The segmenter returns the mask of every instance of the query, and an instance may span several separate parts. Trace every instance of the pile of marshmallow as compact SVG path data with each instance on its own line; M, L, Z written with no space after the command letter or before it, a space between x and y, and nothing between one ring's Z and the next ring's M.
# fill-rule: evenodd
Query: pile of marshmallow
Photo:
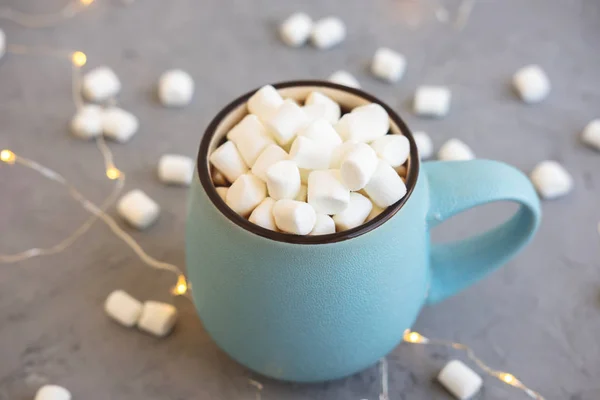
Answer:
M408 138L400 134L388 134L390 127L388 114L381 105L373 103L357 107L342 116L339 104L319 91L311 92L301 106L294 99L283 99L273 86L263 86L247 102L248 114L227 133L225 142L213 151L209 158L213 168L213 181L220 196L231 209L251 222L266 229L300 235L321 235L343 231L357 227L377 216L387 207L402 199L406 193L404 179L407 173L405 165L410 149Z

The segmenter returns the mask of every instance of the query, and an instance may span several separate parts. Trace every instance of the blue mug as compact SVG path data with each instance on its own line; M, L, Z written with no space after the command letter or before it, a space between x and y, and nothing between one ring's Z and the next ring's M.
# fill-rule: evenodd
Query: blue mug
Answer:
M515 168L499 162L487 160L420 163L413 135L399 116L384 103L360 90L322 81L296 81L274 85L283 96L302 100L312 91L321 91L347 109L372 102L381 104L389 113L392 133L403 133L410 141L406 196L370 222L349 231L319 236L299 236L275 232L256 226L234 212L221 200L212 183L208 155L223 141L226 134L246 113L246 102L253 92L246 94L225 107L210 124L201 142L196 175L191 187L186 228L186 262L195 305L206 330L220 347L235 360L258 373L278 379L303 382L323 381L347 376L371 366L397 346L425 304L437 302L460 291L508 261L529 241L537 229L540 218L539 200L528 178ZM502 225L478 236L443 245L430 244L430 229L457 213L493 201L512 201L521 205L515 215Z

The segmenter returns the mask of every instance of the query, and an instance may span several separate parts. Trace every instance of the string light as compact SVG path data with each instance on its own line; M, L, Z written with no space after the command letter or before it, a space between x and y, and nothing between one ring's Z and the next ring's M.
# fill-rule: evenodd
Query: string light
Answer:
M87 58L86 54L80 51L77 51L72 54L72 63L77 67L82 67L86 64L87 60Z
M185 295L188 290L188 285L186 277L182 274L177 277L179 278L178 279L176 285L172 288L171 293L174 295L178 296Z
M85 6L87 6L93 3L95 1L93 0L80 0L81 4Z
M0 151L0 160L8 164L14 164L16 158L15 154L11 151L7 149Z
M121 176L121 172L116 168L115 167L111 167L106 170L106 176L111 180L113 180L117 179Z

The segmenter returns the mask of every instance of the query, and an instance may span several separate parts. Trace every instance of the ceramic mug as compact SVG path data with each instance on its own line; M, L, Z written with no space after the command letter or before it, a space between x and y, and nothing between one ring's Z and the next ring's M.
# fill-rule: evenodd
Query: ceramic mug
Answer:
M253 92L248 93L229 104L214 118L201 141L196 175L191 186L186 231L186 262L195 305L206 330L223 350L240 363L261 374L283 380L308 382L340 378L371 366L393 349L402 339L404 331L410 328L424 304L437 302L460 291L508 261L527 243L536 231L540 217L539 200L528 178L515 168L499 162L487 160L420 163L413 135L401 118L383 102L360 90L322 81L296 81L274 85L283 96L302 100L313 90L321 91L347 109L373 102L381 104L390 115L391 133L403 133L410 141L406 196L370 222L348 231L320 236L298 236L271 231L255 225L233 212L218 195L211 181L208 155L223 141L226 134L246 113L246 102ZM429 229L457 213L493 201L513 201L521 206L514 216L498 227L480 235L449 244L430 244Z

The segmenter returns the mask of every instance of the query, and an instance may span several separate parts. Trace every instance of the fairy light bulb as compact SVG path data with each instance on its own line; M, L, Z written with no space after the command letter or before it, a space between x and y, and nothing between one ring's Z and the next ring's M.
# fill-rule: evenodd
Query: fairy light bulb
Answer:
M111 167L106 170L106 175L109 179L113 180L117 179L121 176L121 172L116 168L115 167Z
M505 383L512 386L516 385L518 381L515 376L509 373L500 373L498 377L501 380Z
M179 275L178 278L176 285L173 287L172 292L175 295L183 295L187 292L188 288L187 281L184 275Z
M72 54L72 62L75 66L80 67L84 66L87 62L87 58L86 54L80 51L77 51Z
M404 341L411 343L422 343L426 342L426 338L425 338L420 334L417 332L412 332L407 330L404 334Z
M16 155L11 151L7 149L0 151L0 160L8 164L14 164L16 159Z
M85 6L87 6L93 3L94 0L80 0L81 4Z

